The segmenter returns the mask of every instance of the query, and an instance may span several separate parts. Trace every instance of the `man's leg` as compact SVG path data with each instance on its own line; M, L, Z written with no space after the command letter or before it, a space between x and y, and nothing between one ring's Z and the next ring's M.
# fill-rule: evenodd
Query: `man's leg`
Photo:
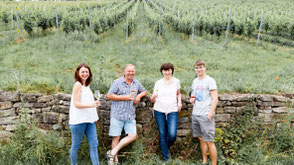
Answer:
M216 165L217 163L217 152L214 142L207 142L207 144L209 152L210 157L212 164L212 165Z
M120 138L120 136L114 136L112 139L112 149L116 147L119 142ZM114 161L118 162L118 155L116 154L114 158Z
M127 136L121 139L115 147L111 150L111 154L116 156L119 151L120 150L124 147L131 143L131 142L135 141L137 136L136 131L136 122L134 118L133 120L131 120L125 121L123 126L126 134L127 134Z
M116 118L111 118L110 121L110 126L109 135L113 137L112 140L112 146L111 146L113 150L118 144L120 139L121 134L124 124L124 122L120 120L114 119ZM114 157L114 161L118 161L118 158L117 153Z
M127 136L120 140L118 144L111 150L111 154L113 155L117 155L118 151L122 149L122 148L126 146L132 142L136 140L136 136L138 135L135 134L128 134Z
M208 159L207 155L208 149L208 147L207 142L203 141L202 137L197 138L200 140L201 148L202 155L203 159L203 163L207 163Z

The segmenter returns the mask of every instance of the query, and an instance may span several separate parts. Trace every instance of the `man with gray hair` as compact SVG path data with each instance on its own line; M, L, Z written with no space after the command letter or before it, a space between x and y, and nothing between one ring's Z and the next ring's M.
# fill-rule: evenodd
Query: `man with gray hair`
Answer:
M135 106L140 100L142 97L147 95L147 92L140 82L134 79L135 71L135 66L132 64L127 64L124 69L124 75L120 78L115 80L112 84L109 90L107 95L107 99L112 100L110 119L110 126L109 135L113 137L112 140L112 150L107 151L106 156L108 161L108 165L118 164L118 159L117 155L120 150L135 140L137 135L136 133ZM120 140L122 129L124 129L126 136Z

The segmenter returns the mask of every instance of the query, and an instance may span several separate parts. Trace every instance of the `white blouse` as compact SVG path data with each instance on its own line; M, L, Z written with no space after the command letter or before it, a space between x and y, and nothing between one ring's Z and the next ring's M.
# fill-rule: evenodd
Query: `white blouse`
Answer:
M92 123L98 120L99 119L97 113L96 107L88 108L76 108L74 105L74 98L72 93L71 99L69 115L69 124L75 124L88 123ZM82 86L82 89L80 98L80 102L83 104L91 104L95 101L94 100L93 94L89 86L85 87L86 86Z
M158 95L154 104L154 110L167 114L172 112L176 112L178 111L177 100L177 90L181 89L180 88L180 81L176 78L173 77L173 79L171 83L167 84L163 78L159 80L155 83L154 90Z

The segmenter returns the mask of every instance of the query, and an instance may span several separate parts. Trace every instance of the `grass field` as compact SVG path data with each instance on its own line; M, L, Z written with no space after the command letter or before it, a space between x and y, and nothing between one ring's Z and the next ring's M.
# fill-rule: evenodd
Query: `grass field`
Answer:
M161 73L158 71L162 63L169 62L175 64L175 72L174 76L181 80L182 91L185 93L189 92L192 81L195 77L193 66L194 62L198 59L204 59L207 63L207 70L208 74L216 79L219 91L223 93L237 92L246 93L294 93L294 47L284 47L264 42L260 46L256 46L256 39L237 36L230 36L231 40L227 46L225 46L224 37L219 39L210 35L196 36L196 41L191 41L188 36L175 32L167 25L163 26L164 31L162 36L159 37L148 25L146 18L142 12L138 12L137 26L133 34L126 41L124 30L125 22L120 23L113 29L99 36L95 36L95 41L90 43L89 34L77 32L66 34L63 32L56 33L54 29L44 34L39 30L31 37L23 33L23 39L17 41L17 34L10 30L10 25L0 24L0 74L1 78L0 83L0 89L5 90L15 90L18 88L25 92L58 93L58 92L71 93L72 86L74 82L73 73L76 66L80 63L84 62L89 64L92 69L94 76L94 81L92 85L92 89L99 89L106 93L113 80L121 76L124 65L128 63L132 63L136 65L136 78L151 92L153 88L155 81L161 78ZM142 3L139 7L139 11L143 11Z

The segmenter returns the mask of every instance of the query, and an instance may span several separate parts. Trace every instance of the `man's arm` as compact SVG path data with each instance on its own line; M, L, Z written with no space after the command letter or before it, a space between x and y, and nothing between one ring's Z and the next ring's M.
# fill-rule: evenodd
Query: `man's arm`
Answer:
M107 94L107 96L106 96L108 100L117 101L132 101L132 99L133 99L131 95L119 95L111 94Z
M134 100L134 104L135 104L139 103L141 98L147 95L147 91L144 91L142 92L136 96L136 98Z
M212 98L211 108L208 116L209 120L211 121L213 115L216 109L218 102L218 94L216 89L214 90L210 90L210 91Z

